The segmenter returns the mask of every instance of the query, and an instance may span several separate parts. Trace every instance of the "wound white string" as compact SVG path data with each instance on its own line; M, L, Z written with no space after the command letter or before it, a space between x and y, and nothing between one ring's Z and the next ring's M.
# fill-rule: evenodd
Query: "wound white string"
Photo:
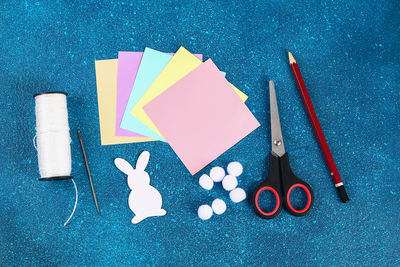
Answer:
M36 134L33 140L34 146L37 151L38 157L38 164L41 180L54 180L71 178L74 186L76 195L74 207L72 212L67 220L64 224L64 226L68 224L76 209L78 198L78 190L76 184L71 176L71 150L70 146L71 140L69 130L67 105L66 94L62 92L54 92L50 93L39 94L35 96Z

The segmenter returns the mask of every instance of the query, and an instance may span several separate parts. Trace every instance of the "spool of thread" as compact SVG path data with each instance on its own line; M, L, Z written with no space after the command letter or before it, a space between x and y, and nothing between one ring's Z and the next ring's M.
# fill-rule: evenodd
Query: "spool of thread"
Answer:
M34 94L35 102L36 128L36 134L33 141L38 155L38 164L40 175L39 181L47 181L71 179L75 188L76 198L74 208L70 216L63 226L68 223L75 211L78 199L78 190L71 174L71 150L70 146L71 140L69 130L67 103L67 93L63 92L45 92L45 93Z
M71 175L71 153L70 144L71 140L69 130L67 104L66 98L67 94L63 92L51 92L47 93L40 93L35 95L36 132L35 143L34 143L38 153L38 165L41 178L38 180L54 180L69 179L73 178Z

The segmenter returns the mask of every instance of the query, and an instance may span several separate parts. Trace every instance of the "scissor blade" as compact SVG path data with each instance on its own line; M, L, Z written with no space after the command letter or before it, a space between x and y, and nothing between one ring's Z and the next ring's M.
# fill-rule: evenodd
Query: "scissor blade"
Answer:
M284 145L283 140L280 122L277 102L274 82L272 80L269 82L270 100L270 108L271 130L271 142L272 152L279 157L284 155L285 153Z

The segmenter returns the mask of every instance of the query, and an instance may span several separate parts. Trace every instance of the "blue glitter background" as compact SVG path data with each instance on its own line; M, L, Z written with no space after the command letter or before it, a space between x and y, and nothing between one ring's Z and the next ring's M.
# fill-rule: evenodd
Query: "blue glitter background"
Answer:
M201 265L205 266L250 265L383 265L400 266L400 208L400 109L400 1L150 1L90 1L86 4L73 1L1 1L0 83L1 125L0 132L1 156L0 261L3 266L40 265ZM146 46L166 52L176 51L181 44L194 53L203 53L205 58L211 57L232 83L249 95L247 104L263 125L193 178L168 145L160 142L107 146L101 146L98 119L94 60L117 58L117 51L143 51ZM292 217L285 210L274 220L262 220L255 215L248 200L234 205L219 184L209 193L197 184L200 175L216 165L226 166L232 160L239 160L246 168L238 183L250 194L269 168L266 159L270 150L267 84L268 79L275 79L286 149L290 155L292 170L312 186L315 194L314 208L308 216L302 218ZM73 173L80 191L77 211L68 227L62 227L74 204L74 190L71 181L51 182L38 182L37 156L31 140L35 134L34 93L55 90L68 91L69 120L72 138ZM131 225L132 214L127 205L129 191L125 176L112 165L114 157L123 157L133 163L143 149L152 152L148 170L152 177L152 183L162 194L167 216L148 219L138 225ZM288 64L287 49L292 51L300 67L321 124L351 200L348 204L342 204L337 195L309 121ZM77 128L82 130L102 215L97 216L76 133ZM200 204L210 204L215 197L220 197L227 202L227 213L202 222L195 213Z

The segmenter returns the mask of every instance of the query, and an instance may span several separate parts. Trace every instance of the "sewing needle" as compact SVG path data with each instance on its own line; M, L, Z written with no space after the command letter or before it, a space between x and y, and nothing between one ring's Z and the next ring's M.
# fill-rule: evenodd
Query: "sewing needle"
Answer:
M91 175L89 167L85 150L81 134L80 130L78 130L78 135L81 146L82 151L86 167L87 173L88 173L89 181L90 183L93 196L97 211L100 217L100 215L101 215L97 200L97 199L94 187Z

